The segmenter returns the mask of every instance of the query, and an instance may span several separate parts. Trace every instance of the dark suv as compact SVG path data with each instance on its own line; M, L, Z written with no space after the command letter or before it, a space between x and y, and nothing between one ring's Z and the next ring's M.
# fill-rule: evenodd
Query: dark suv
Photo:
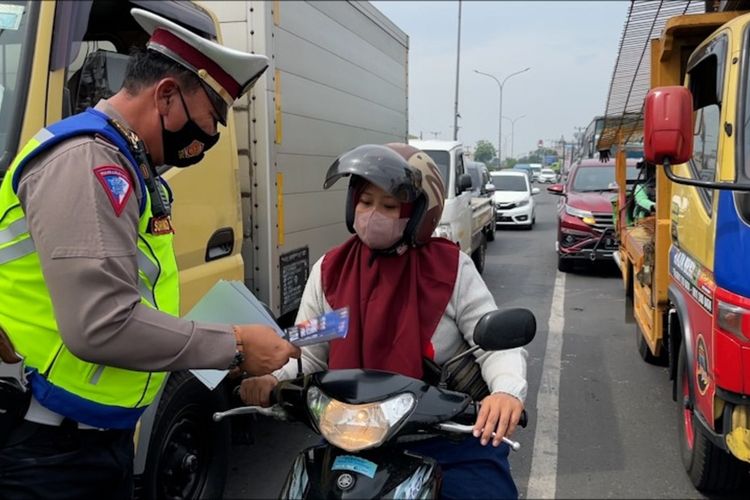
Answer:
M617 185L615 179L615 160L601 162L597 159L585 159L580 161L569 170L565 184L553 184L547 188L548 192L562 196L558 206L558 226L556 246L558 261L558 269L563 272L571 271L574 260L591 261L612 259L613 252L618 248L614 227L612 201L617 195ZM627 159L627 178L631 180L638 178L637 159Z

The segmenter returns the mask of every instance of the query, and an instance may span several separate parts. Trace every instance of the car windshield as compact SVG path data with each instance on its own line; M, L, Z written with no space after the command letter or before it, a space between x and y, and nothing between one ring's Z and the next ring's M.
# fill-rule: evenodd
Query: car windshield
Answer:
M436 150L424 150L424 152L430 156L436 164L441 174L445 190L445 194L447 195L449 177L450 159L450 155L448 151Z
M33 39L39 7L36 3L21 1L4 1L0 6L0 178L2 176L15 155L17 151L28 84L33 52Z
M554 174L554 171L551 169L542 169L541 172L543 174Z
M578 192L613 191L617 189L615 177L615 167L613 166L600 166L578 167L573 179L571 191ZM630 180L636 179L638 175L638 168L630 165L627 169L627 179Z
M526 180L522 176L516 175L492 175L492 183L495 187L495 191L507 191L526 192L527 190Z

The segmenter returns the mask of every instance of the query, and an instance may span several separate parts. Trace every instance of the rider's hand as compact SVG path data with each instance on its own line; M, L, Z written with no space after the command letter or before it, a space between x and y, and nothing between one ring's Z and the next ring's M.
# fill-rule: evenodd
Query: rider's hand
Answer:
M242 400L246 405L267 407L270 406L270 395L279 381L272 375L266 375L259 377L253 377L243 380L241 384L239 393Z
M244 360L240 366L243 370L251 375L263 375L268 374L284 366L290 358L300 358L300 349L278 335L274 329L265 325L236 325L235 330L242 345Z
M482 400L480 410L473 431L473 435L478 438L481 437L481 443L484 447L491 440L494 447L500 446L503 437L512 435L521 416L524 406L522 402L514 396L504 393L494 393ZM493 432L495 432L495 438L491 437Z

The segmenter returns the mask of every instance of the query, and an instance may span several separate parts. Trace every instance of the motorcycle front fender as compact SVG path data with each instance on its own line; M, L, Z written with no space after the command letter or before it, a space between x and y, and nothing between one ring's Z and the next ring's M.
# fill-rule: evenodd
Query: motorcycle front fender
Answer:
M438 498L442 476L439 466L433 459L413 454L390 447L385 447L358 453L353 453L325 444L305 449L295 460L279 496L283 499L368 499L372 498L399 499L429 499Z

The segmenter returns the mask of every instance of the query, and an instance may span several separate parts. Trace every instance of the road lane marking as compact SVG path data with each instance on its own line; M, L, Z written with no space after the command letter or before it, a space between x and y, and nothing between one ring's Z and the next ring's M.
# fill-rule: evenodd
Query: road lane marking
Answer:
M554 290L548 325L548 332L540 386L537 396L536 409L537 414L535 436L526 498L555 498L556 493L559 411L559 391L563 338L564 314L565 274L558 271L556 275Z

